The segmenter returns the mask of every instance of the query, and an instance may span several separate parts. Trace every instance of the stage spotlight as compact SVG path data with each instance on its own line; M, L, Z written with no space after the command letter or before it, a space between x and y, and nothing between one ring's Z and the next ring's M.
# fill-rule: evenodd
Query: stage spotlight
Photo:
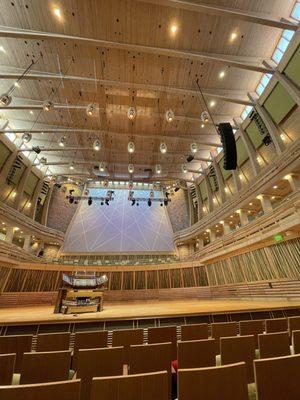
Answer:
M50 101L45 101L43 104L43 111L45 112L49 112L53 110L54 108L54 104Z
M161 208L163 205L163 203L160 203Z
M104 202L102 200L100 204L101 204L102 207L104 204Z
M99 139L96 139L93 144L93 148L95 151L99 151L101 147L101 143Z
M202 112L200 117L202 122L207 123L209 120L209 113L206 111L204 111Z
M72 195L72 194L75 190L74 189L70 189L69 192L70 195Z
M92 197L89 197L88 200L88 205L91 206L93 201L92 202Z
M105 199L105 203L108 207L109 205L109 200L107 199Z
M166 143L161 143L160 146L160 152L163 154L167 153L167 147Z
M189 163L194 160L194 156L190 154L190 155L187 156L186 161Z
M196 153L198 151L198 147L197 143L191 143L190 148L192 153Z
M147 203L150 208L152 204L152 203L150 198L149 198Z
M36 146L32 147L32 149L36 154L40 154L41 152L41 150L39 146Z
M174 118L174 112L171 110L167 110L165 114L166 121L168 122L172 122Z
M130 120L134 120L136 116L136 111L134 107L129 107L127 113L127 115Z
M0 104L5 107L9 106L12 100L12 98L9 94L5 93L0 96Z
M272 142L272 141L271 137L268 133L263 139L262 141L265 146L269 146Z
M25 132L22 136L22 140L23 142L28 143L30 142L32 138L32 134L29 132Z
M105 167L106 167L104 162L101 162L99 165L99 170L100 172L104 172L105 171Z
M156 174L161 174L162 171L161 166L160 164L156 164L155 169Z
M133 198L132 201L131 206L134 206L136 202L135 198L134 200Z
M136 206L139 206L139 203L136 203Z
M129 142L127 148L129 153L134 153L135 150L135 146L134 142Z
M170 194L169 192L166 192L165 195L167 199L169 199L167 198L171 195Z
M164 205L167 206L168 204L168 200L166 198L164 201Z

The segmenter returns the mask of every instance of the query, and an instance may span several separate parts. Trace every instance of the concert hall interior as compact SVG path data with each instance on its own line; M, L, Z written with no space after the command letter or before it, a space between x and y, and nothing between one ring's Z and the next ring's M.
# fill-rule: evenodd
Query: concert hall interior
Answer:
M0 0L0 400L300 400L300 0Z

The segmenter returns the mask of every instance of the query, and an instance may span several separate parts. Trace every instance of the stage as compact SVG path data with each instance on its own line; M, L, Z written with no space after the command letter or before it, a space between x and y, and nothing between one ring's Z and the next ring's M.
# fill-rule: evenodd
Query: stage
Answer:
M215 300L177 300L169 301L165 300L157 301L145 301L104 302L104 311L100 312L73 315L53 314L54 306L48 306L25 307L13 308L0 308L0 325L32 324L70 322L99 321L153 318L172 317L189 316L203 314L221 314L228 313L258 311L266 311L278 309L300 308L300 300L269 300L265 299L255 300L233 300L229 299Z

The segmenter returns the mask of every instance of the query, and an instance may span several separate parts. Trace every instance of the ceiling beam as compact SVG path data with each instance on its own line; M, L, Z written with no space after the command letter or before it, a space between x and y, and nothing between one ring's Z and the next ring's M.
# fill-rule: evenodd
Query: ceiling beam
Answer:
M45 147L39 146L41 152L72 152L77 151L88 150L96 152L92 147ZM176 157L176 156L184 158L186 156L182 153L176 152L168 152L164 154L160 152L146 151L140 150L136 150L136 152L132 154L133 158L135 154L144 154L165 156L172 156ZM102 148L96 153L101 155L101 152L109 153L128 154L130 157L130 153L127 151L123 151L116 149L112 149L100 147ZM194 161L212 162L212 158L199 157L195 155ZM28 148L24 149L20 149L17 151L21 153L26 152L32 152L36 151L32 148ZM183 163L187 162L184 159ZM191 152L187 152L188 154ZM100 160L103 161L105 160Z
M139 83L121 82L123 81L95 79L88 77L69 75L64 75L63 78L60 74L54 73L47 73L40 71L32 71L23 77L22 80L60 80L75 82L89 82L94 85L96 84L105 86L116 87L131 90L129 89L140 90L147 90L157 92L163 92L181 95L200 96L199 90L188 88L176 87L168 86ZM250 100L238 98L237 95L246 95L248 91L246 90L225 90L203 89L202 90L203 95L210 98L214 98L223 101L247 106L253 104ZM23 70L19 69L19 73L3 72L3 65L0 69L0 79L10 79L15 80L19 78Z
M179 0L135 0L139 2L150 3L155 4L161 6L166 6L199 13L218 15L219 16L224 17L224 16L241 20L243 20L257 24L282 29L286 29L296 31L299 24L292 22L280 17L269 14L247 11L225 7L212 5L199 2L197 3Z
M266 67L262 65L263 60L251 57L246 57L230 55L199 52L195 52L188 50L180 50L151 46L122 42L104 40L70 35L61 34L53 32L46 32L34 30L29 30L5 26L0 26L0 37L31 40L50 40L68 42L92 46L97 46L105 48L109 48L151 54L203 62L212 62L246 70L264 73L274 73L273 69Z

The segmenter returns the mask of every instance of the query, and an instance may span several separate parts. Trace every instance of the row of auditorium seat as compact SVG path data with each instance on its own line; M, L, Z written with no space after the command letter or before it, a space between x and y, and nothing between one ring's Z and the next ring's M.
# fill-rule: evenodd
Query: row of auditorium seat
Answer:
M170 363L171 347L170 343L149 345L132 346L129 375L123 374L122 355L122 348L111 348L80 350L84 356L83 361L79 363L75 376L67 381L67 365L70 361L70 355L69 351L25 354L24 359L31 358L27 375L20 385L12 385L0 386L0 400L130 400L169 400L171 396ZM239 353L241 361L219 366L196 368L178 368L178 400L194 400L198 399L217 400L245 400L249 399L266 400L298 400L300 396L300 354L280 357L253 360L255 379L255 384L249 385L248 365L243 361L245 353L242 346ZM15 354L1 356L13 363ZM5 362L1 359L1 372L5 369ZM235 341L246 337L233 337ZM27 384L34 381L39 383ZM249 381L254 382L254 377Z

